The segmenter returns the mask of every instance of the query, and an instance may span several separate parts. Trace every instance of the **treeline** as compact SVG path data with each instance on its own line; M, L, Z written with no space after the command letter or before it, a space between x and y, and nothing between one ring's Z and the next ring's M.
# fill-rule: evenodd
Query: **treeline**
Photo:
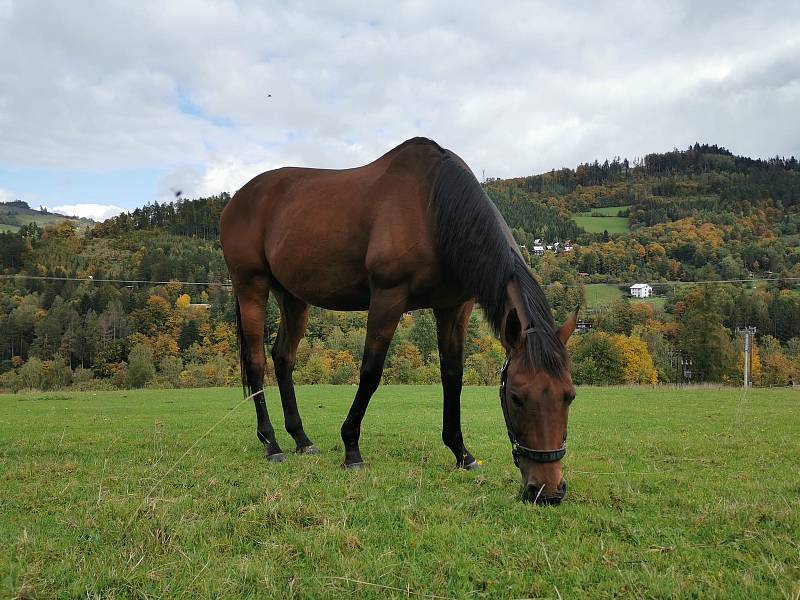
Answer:
M219 221L221 213L231 197L227 192L222 194L191 200L179 200L175 202L148 204L131 212L118 215L96 225L91 233L96 236L113 236L135 231L154 230L164 231L178 235L198 237L204 239L218 239L219 231Z
M579 187L604 185L628 181L639 176L700 175L715 172L736 173L746 175L764 173L771 177L782 171L800 171L800 164L794 156L787 158L777 156L766 160L733 155L730 151L721 146L696 143L685 150L674 149L668 152L650 154L630 160L618 156L602 162L581 163L574 169L567 168L555 169L543 174L505 180L515 186L530 192L552 195L561 195L573 192ZM502 180L489 179L488 184Z

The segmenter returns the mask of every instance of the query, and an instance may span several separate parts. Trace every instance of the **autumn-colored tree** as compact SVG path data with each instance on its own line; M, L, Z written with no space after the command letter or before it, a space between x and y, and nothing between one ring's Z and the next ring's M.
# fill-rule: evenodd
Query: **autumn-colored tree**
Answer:
M621 353L623 360L623 382L637 384L655 384L658 378L656 370L646 342L637 337L620 335L615 335L612 340Z
M358 366L352 355L347 350L341 350L334 354L332 362L332 370L330 383L337 384L350 384L357 383L359 372Z
M604 332L596 331L586 334L570 338L568 346L573 362L573 379L576 384L603 385L623 383L625 360L619 345L615 343L613 336Z

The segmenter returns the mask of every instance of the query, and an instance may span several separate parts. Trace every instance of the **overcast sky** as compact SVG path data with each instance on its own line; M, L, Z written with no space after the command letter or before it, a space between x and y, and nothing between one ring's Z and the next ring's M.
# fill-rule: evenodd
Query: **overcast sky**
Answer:
M236 190L257 173L284 165L347 167L365 164L409 137L425 135L460 154L477 174L495 177L521 176L617 155L630 158L699 142L716 143L748 156L800 155L800 2L589 2L556 9L554 3L504 2L492 10L486 2L297 2L166 0L160 2L0 0L0 200L23 199L32 204L97 218L149 202L172 199L174 189L189 197Z

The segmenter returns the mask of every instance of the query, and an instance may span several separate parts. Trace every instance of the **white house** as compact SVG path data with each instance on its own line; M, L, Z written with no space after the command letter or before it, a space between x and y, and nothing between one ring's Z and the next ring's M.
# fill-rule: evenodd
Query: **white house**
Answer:
M652 296L652 287L648 284L638 283L630 286L630 296L638 298L646 298Z
M534 255L540 256L544 254L545 250L545 248L541 245L534 245L533 247Z

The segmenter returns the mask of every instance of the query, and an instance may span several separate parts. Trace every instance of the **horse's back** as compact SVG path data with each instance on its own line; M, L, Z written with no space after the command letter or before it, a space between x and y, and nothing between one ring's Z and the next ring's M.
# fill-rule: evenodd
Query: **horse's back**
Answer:
M433 143L410 140L370 164L353 169L331 170L289 167L263 173L250 181L237 193L223 212L221 223L221 242L232 274L265 271L274 284L313 304L329 308L362 309L368 306L370 285L389 287L411 277L425 276L427 269L434 268L435 256L427 211L430 190L441 158L441 149Z

